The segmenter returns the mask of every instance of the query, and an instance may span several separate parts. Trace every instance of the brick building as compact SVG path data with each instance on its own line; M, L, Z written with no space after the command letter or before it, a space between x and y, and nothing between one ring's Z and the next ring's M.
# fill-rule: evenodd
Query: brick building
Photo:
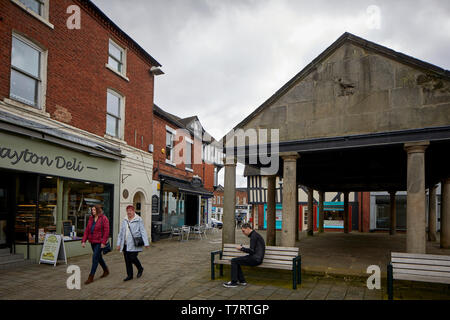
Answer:
M244 221L248 222L250 218L251 209L251 205L249 205L248 198L248 192L247 188L236 188L236 204L235 213L236 217L241 217ZM212 201L213 207L213 217L218 220L222 221L223 210L224 200L224 190L223 186L219 185L214 192L214 197Z
M160 233L169 233L172 228L187 225L205 224L210 223L212 208L212 199L214 190L217 185L217 175L222 166L222 154L219 144L204 130L196 116L183 119L168 112L155 105L154 109L153 130L154 142L153 199L154 203L153 212L154 230Z
M111 224L111 237L116 237L121 219L128 204L135 204L138 212L144 219L147 230L151 232L151 198L153 157L150 151L153 140L153 104L155 75L162 73L159 63L124 32L90 1L72 0L12 0L0 2L0 57L3 62L0 66L0 177L0 192L2 207L0 211L0 245L22 251L27 240L33 244L30 254L35 257L40 251L44 233L54 231L63 234L63 221L70 221L76 234L70 233L72 240L77 240L82 235L93 204L102 204ZM78 241L66 242L69 256L83 253Z

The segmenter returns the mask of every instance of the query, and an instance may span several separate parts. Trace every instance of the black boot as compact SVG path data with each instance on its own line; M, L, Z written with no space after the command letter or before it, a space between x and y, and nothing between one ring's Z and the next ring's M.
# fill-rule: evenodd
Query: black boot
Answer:
M137 278L140 278L141 277L144 270L144 268L142 268L138 271L137 276Z

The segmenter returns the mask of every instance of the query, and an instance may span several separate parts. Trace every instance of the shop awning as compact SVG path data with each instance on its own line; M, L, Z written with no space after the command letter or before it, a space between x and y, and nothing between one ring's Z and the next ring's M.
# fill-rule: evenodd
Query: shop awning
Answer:
M50 126L28 119L0 110L0 117L1 129L7 131L14 133L36 138L66 147L88 153L95 156L117 160L120 160L125 157L117 147L98 142L78 135L72 134L67 131L63 131L63 128L70 128L62 124L59 126Z
M193 185L190 182L186 181L177 180L169 179L164 179L164 184L168 184L174 187L179 189L179 191L187 194L198 195L209 198L214 196L213 193L207 190L202 187Z

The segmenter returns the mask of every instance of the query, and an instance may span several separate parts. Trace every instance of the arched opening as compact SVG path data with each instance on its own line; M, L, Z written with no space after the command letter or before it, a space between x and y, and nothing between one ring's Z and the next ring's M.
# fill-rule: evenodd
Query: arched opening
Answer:
M135 213L144 218L142 215L143 212L145 212L144 208L145 204L145 196L140 192L138 192L134 195L133 200L133 205L135 208Z

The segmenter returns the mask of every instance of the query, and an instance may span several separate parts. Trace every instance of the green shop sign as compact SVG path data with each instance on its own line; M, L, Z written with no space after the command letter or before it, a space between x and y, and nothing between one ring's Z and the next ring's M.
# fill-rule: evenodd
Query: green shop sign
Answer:
M120 167L119 161L103 158L90 156L85 153L76 151L53 144L25 137L5 134L0 132L0 166L6 168L70 177L87 180L110 183L114 184L118 182Z

